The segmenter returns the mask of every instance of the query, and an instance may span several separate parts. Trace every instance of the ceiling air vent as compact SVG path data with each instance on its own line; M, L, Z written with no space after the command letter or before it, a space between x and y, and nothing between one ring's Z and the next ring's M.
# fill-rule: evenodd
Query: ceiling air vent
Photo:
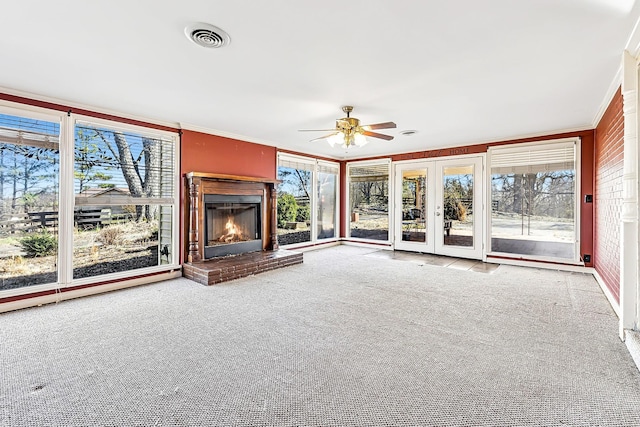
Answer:
M185 35L193 42L200 46L208 48L219 48L228 45L230 42L230 36L223 30L210 24L202 23L196 23L188 26L185 29Z

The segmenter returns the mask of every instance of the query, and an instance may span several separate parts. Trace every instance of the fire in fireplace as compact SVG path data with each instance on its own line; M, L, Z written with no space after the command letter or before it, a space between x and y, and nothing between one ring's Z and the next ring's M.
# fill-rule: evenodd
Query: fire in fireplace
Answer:
M253 195L222 195L204 194L205 222L205 242L204 255L205 259L262 250L261 221L261 211L262 197Z

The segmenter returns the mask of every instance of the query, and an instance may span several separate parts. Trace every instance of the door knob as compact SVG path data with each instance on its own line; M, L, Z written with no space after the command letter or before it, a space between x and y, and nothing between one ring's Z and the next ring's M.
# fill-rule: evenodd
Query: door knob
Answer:
M442 214L440 212L436 212L435 214L436 216L440 216Z

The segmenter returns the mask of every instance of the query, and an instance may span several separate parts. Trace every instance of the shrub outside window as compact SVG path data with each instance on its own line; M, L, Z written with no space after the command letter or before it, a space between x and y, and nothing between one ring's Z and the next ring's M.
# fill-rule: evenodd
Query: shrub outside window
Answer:
M337 163L319 161L315 159L281 153L278 156L278 178L281 182L277 186L277 230L279 244L283 246L292 245L303 245L310 242L337 238L338 216L338 197L339 167Z

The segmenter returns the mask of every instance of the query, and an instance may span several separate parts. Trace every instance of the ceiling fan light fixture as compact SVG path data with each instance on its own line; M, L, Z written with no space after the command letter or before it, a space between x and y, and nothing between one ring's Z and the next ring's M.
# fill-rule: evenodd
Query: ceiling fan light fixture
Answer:
M349 117L354 107L350 106L344 106L343 109L347 116L336 120L334 129L325 129L321 131L332 131L332 133L318 138L312 139L311 142L319 140L326 140L331 147L338 146L347 149L352 146L361 147L365 146L369 141L366 137L383 139L388 141L393 140L394 136L374 132L372 130L396 128L396 124L392 122L388 122L365 125L360 125L360 120L354 117ZM303 129L302 131L310 131L315 132L321 130L309 129Z
M362 147L369 143L366 137L362 134L357 132L339 132L333 135L332 135L326 139L330 146L333 147L337 145L345 149L347 149L354 146L358 147Z
M354 145L361 147L365 146L368 142L367 138L363 135L357 132L354 138Z
M334 147L337 143L337 145L341 145L344 144L344 140L345 136L342 132L339 132L327 138L327 141L331 147Z

